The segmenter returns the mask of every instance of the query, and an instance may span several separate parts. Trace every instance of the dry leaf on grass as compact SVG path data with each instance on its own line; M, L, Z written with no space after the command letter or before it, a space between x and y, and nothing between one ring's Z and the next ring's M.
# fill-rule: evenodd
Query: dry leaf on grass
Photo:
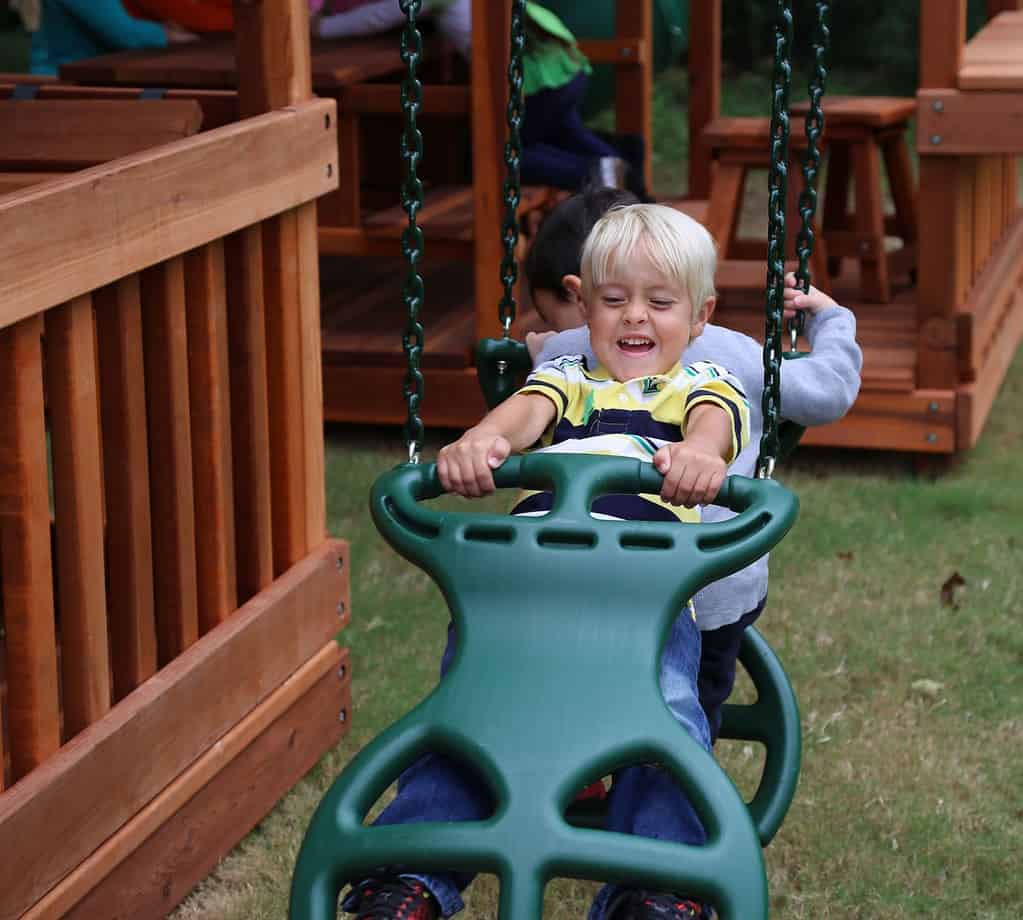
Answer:
M956 570L941 586L940 593L941 603L945 606L949 606L954 609L958 609L959 605L956 598L956 590L966 585L966 581Z

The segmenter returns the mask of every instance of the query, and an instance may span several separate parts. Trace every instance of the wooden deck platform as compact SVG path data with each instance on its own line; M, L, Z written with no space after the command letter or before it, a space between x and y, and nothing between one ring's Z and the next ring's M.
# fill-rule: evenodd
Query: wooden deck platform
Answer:
M406 418L402 390L405 363L400 340L405 318L400 289L405 268L399 259L328 258L321 262L325 418L341 422L400 424ZM915 389L917 338L915 291L904 284L889 304L865 304L842 298L858 288L853 262L847 260L851 269L836 281L836 297L856 311L864 356L863 387L854 410L839 423L807 432L805 444L946 453L956 450L958 393L955 389L922 391ZM474 318L472 270L464 264L425 260L426 301L424 310L426 391L424 401L424 424L433 427L463 427L477 421L484 410L472 361ZM749 270L750 292L730 291L716 313L716 321L762 339L763 309L757 285L763 283L763 272ZM528 325L530 318L527 306L519 325Z

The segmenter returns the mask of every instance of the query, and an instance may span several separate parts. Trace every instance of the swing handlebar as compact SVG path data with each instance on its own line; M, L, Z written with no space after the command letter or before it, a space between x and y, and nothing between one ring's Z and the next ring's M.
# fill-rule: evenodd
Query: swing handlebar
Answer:
M507 544L525 535L535 535L534 545L550 542L595 547L603 541L643 547L650 550L681 551L699 559L704 584L738 570L770 551L790 528L798 512L798 498L775 481L732 476L725 481L715 502L736 512L737 517L721 522L685 525L661 521L597 521L589 512L596 498L606 494L659 494L664 477L650 464L634 459L587 455L534 454L509 458L493 475L498 487L552 491L554 503L549 513L541 517L440 511L421 504L444 493L434 464L405 464L378 478L371 496L371 510L380 531L403 555L432 572L437 555L450 540L478 539L480 534L493 533L493 541Z

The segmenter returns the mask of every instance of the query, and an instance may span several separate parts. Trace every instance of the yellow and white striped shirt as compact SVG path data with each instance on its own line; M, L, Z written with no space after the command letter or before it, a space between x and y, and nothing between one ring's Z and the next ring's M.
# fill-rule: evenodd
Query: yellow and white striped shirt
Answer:
M600 365L589 371L583 357L563 356L534 369L520 393L541 393L553 402L557 415L542 438L539 450L632 457L648 462L662 445L684 440L689 415L695 406L709 403L720 407L732 420L732 448L726 460L731 463L749 439L749 403L737 380L721 367L705 361L686 366L678 365L668 374L617 381ZM624 519L699 521L699 510L669 506L656 495L631 496L604 496L593 505L593 512ZM516 513L549 510L549 493L527 493L515 508Z

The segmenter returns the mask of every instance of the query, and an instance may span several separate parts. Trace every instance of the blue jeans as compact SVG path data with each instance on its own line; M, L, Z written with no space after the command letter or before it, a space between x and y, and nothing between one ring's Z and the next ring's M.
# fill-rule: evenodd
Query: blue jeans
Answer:
M664 771L653 765L630 766L616 772L608 803L607 830L694 845L702 845L707 840L703 825L679 785ZM493 812L495 803L488 788L473 773L465 771L442 755L426 754L399 776L397 795L374 824L387 825L433 821L454 822L486 819ZM700 634L687 607L674 623L661 660L660 685L665 701L675 718L708 752L711 747L708 724L698 698L697 683L700 659ZM460 893L472 881L473 873L458 872L421 874L392 867L387 873L421 881L434 895L444 917L457 913L464 905ZM620 886L606 885L597 893L588 920L602 920L608 903ZM448 670L454 654L457 638L451 623L441 665L441 676ZM350 894L343 903L344 910L352 911L358 899Z
M554 89L545 89L526 97L522 133L521 181L525 184L548 185L572 191L578 190L585 184L596 161L603 157L620 157L619 151L584 126L579 113L579 106L585 93L588 80L586 73L580 72L569 83Z

